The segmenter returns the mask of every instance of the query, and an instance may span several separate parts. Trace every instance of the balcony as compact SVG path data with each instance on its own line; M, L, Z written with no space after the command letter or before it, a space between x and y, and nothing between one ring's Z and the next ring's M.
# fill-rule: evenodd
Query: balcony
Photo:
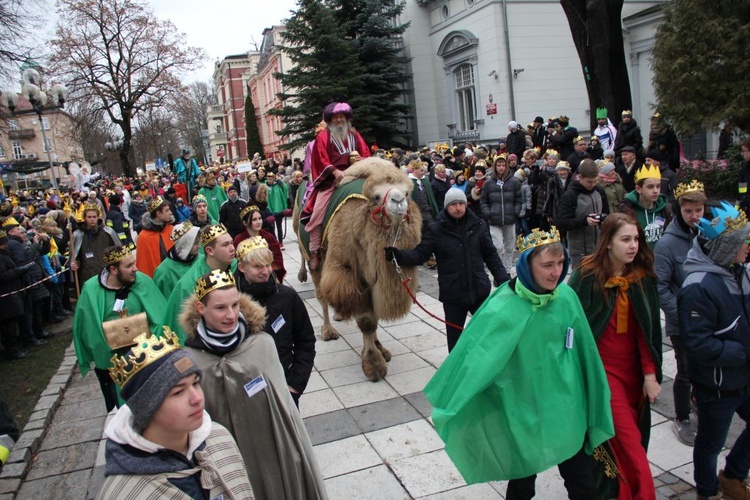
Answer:
M209 141L212 143L227 143L228 141L228 134L225 132L215 132L209 134Z
M16 129L8 131L8 135L9 139L14 140L32 139L35 137L35 133L34 129Z

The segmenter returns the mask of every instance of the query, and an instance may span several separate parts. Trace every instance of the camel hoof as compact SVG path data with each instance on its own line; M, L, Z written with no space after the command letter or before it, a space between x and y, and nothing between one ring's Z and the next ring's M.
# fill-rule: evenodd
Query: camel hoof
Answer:
M323 325L321 332L321 336L322 340L326 341L335 340L339 338L340 336L339 332L331 325Z
M303 266L298 273L297 277L300 282L303 283L307 282L308 276L307 269Z
M385 378L388 370L385 359L379 350L370 350L362 353L362 369L364 374L370 381L375 382Z
M333 319L338 322L344 321L343 320L343 318L339 313L335 312L334 317Z
M383 345L379 345L377 346L384 358L386 362L390 361L392 356L389 350L383 347L381 346Z

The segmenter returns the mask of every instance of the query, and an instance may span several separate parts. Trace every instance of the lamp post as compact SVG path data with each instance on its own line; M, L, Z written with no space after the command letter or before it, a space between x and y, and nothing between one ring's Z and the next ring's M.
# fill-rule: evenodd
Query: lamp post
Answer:
M112 152L118 152L123 149L124 141L119 138L113 141L107 141L104 146L107 151ZM107 172L109 175L109 157L107 157Z
M22 76L23 83L22 90L22 95L27 99L38 116L43 140L43 145L47 155L50 169L52 186L56 190L58 190L51 153L51 144L48 144L44 127L42 120L42 115L45 110L63 108L68 95L68 90L66 86L62 84L57 84L51 87L52 103L48 106L49 99L47 94L40 89L41 79L39 72L34 69L30 68L23 71ZM17 93L10 91L4 91L0 97L0 104L9 109L14 114L19 102L19 98Z

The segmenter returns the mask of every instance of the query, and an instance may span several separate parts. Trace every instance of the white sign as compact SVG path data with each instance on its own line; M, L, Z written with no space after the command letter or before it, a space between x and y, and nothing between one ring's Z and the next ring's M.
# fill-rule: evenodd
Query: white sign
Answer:
M156 169L156 165L153 161L152 163L146 163L146 171L155 171Z
M242 162L238 162L236 165L237 172L241 173L244 172L249 172L253 169L253 165L252 162L248 161L244 161Z

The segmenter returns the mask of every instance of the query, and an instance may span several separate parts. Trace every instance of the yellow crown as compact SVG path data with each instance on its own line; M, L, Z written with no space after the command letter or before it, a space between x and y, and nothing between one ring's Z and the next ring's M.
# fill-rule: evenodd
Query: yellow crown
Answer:
M142 333L133 339L135 344L125 356L115 355L110 359L111 365L109 371L111 378L122 388L139 372L153 362L161 358L170 352L181 348L178 336L167 326L163 326L163 337L158 337L147 332Z
M574 141L574 144L582 141L584 142L587 140L584 137L579 135L580 136L575 137L573 143Z
M104 254L104 259L105 266L113 265L131 255L131 249L127 246L117 247L116 249Z
M685 182L679 184L674 190L675 198L678 199L683 195L689 192L698 192L705 193L704 184L696 180L694 180L689 183Z
M228 286L235 286L236 282L233 275L218 269L215 269L197 279L194 292L198 300L202 300L207 295L214 290Z
M526 236L520 235L517 238L517 247L519 252L522 253L527 250L540 246L553 243L559 243L561 240L560 234L556 227L552 226L549 232L543 231L538 228L532 230L530 234Z
M207 231L201 232L200 237L201 245L204 247L212 241L218 237L224 234L228 234L226 227L223 224L211 225Z
M236 256L238 261L242 261L246 255L255 250L259 248L269 248L268 242L260 235L243 240L238 246L236 252Z
M6 238L7 236L7 234L5 230L0 230L0 238Z
M194 227L192 223L187 220L180 225L174 227L172 232L170 236L170 241L176 241L189 232Z
M260 211L259 207L255 205L248 205L241 210L240 215L240 219L243 220L253 211Z
M164 199L160 196L157 196L151 200L148 204L147 207L147 211L151 213L151 212L155 212L161 205L165 203Z
M636 184L642 180L647 179L661 179L661 171L657 165L645 165L637 170L634 180Z
M84 207L82 213L93 210L99 213L100 208L98 204L96 203L92 203L88 201L84 203Z
M726 233L740 229L744 227L748 222L748 220L744 210L739 210L736 217L727 216L725 220L725 231Z

